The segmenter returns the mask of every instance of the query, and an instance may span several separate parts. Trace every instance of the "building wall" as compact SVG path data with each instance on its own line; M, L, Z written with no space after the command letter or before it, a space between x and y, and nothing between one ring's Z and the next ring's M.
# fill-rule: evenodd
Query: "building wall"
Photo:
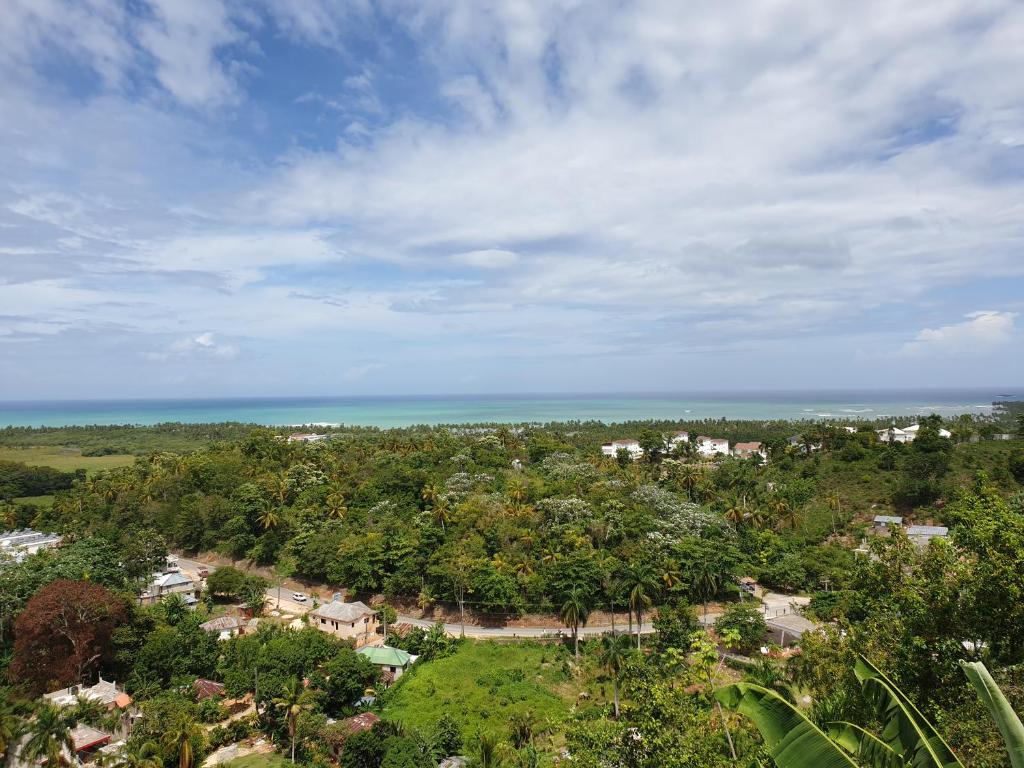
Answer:
M357 620L354 624L310 614L310 622L318 629L341 639L354 639L357 648L367 644L371 639L375 638L379 624L376 615Z

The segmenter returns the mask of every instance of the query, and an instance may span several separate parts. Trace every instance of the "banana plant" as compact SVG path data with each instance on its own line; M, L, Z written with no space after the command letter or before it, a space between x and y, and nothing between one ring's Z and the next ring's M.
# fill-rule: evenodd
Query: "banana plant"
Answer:
M768 751L778 768L917 768L963 768L963 764L933 726L894 683L864 657L858 657L854 671L883 728L880 734L873 734L853 723L842 722L832 723L827 734L819 728L796 707L771 690L751 683L738 683L718 689L714 695L722 705L750 718L761 734ZM965 673L993 717L1006 745L1013 768L1024 768L1024 727L982 663L961 663Z

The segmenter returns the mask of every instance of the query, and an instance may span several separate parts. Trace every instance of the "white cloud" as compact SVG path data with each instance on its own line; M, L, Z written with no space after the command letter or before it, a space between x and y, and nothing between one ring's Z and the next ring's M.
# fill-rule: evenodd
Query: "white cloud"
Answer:
M156 76L163 87L184 104L195 108L232 100L237 96L235 79L228 66L220 60L221 50L244 39L245 35L231 19L226 5L220 0L147 0L153 17L140 24L138 38L143 47L156 60Z
M985 354L1012 341L1016 335L1015 320L1017 314L1013 312L987 311L977 311L967 315L963 322L920 331L913 340L905 345L902 350L904 354L915 356L936 355L953 355L957 356Z
M155 362L167 362L173 360L185 360L199 358L209 360L234 360L240 352L238 345L220 343L211 332L205 332L194 336L175 340L163 348L146 353L146 358Z
M455 254L451 258L455 263L467 266L483 269L503 269L516 265L519 261L519 255L512 251L497 249L482 249Z

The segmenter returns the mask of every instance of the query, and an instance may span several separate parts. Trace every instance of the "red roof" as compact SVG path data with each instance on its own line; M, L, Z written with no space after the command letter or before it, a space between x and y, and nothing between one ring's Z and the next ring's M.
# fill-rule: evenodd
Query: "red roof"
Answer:
M358 715L344 719L340 724L346 731L348 736L360 732L371 730L375 724L380 721L380 717L372 712L365 712Z
M221 683L206 679L197 679L192 685L196 698L200 701L224 695L225 691L225 685Z

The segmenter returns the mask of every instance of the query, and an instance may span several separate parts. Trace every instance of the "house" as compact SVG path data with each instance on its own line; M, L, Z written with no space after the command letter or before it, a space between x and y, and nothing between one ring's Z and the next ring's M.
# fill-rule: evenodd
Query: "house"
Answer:
M80 699L97 702L103 706L109 711L128 709L133 703L131 697L127 694L113 681L107 681L100 677L98 682L92 686L85 686L77 685L44 694L42 698L48 703L59 708L63 708L77 705Z
M804 634L819 629L820 625L797 613L790 613L771 618L766 620L769 636L780 646L798 644Z
M809 449L807 443L803 435L793 435L787 439L787 443L791 447L805 452ZM811 452L821 450L822 448L822 443L820 442L811 442L809 448Z
M943 526L919 525L907 526L906 533L911 541L920 546L927 545L932 538L944 538L948 537L948 528Z
M677 431L668 439L668 447L670 451L680 445L689 442L689 433L686 431Z
M320 630L340 638L354 640L356 647L366 644L375 636L379 626L379 618L378 613L362 602L345 603L337 596L335 599L318 607L308 615L311 623Z
M767 452L762 443L754 441L755 442L738 442L733 447L733 455L739 458L748 459L755 456L760 456L762 460L767 460L768 457Z
M218 633L218 640L228 640L240 634L244 634L246 623L243 619L233 616L221 616L201 624L200 628L209 633Z
M890 438L894 443L907 443L912 442L916 438L920 428L920 424L914 424L907 427L899 428L893 426L887 429L875 430L878 437L881 442L890 442ZM940 427L938 431L939 436L948 439L952 437L952 433L948 430Z
M0 533L0 553L7 555L20 563L26 556L35 554L41 550L58 547L61 543L62 537L56 534L39 532L32 529L23 529ZM0 556L0 560L6 559Z
M139 594L139 602L143 604L153 604L172 594L179 594L188 605L193 606L197 603L199 588L190 578L181 573L170 573L158 574L150 585Z
M897 527L902 525L904 519L900 516L878 515L873 518L873 528L877 531L886 530L890 527Z
M726 439L713 438L705 436L698 436L696 439L697 450L700 455L706 457L713 457L720 454L725 455L729 455L729 441Z
M111 741L112 735L87 725L80 723L71 730L70 735L73 742L76 755L80 763L87 762L92 755Z
M624 450L628 452L632 459L636 460L642 456L643 450L637 440L631 439L620 439L602 445L601 449L603 455L615 458L620 450Z
M325 441L329 439L329 435L325 434L307 433L295 433L287 437L287 442L291 443L295 442L316 443Z
M914 424L903 429L904 432L912 435L911 440L916 437L920 429L920 424ZM939 436L949 439L952 437L952 433L948 430L940 427L938 431Z
M210 680L201 678L196 680L192 684L192 689L197 701L203 701L224 696L226 689L224 684Z
M407 668L415 661L416 657L403 650L387 646L367 646L360 649L358 653L364 656L372 663L380 668L385 682L390 683L398 679Z

